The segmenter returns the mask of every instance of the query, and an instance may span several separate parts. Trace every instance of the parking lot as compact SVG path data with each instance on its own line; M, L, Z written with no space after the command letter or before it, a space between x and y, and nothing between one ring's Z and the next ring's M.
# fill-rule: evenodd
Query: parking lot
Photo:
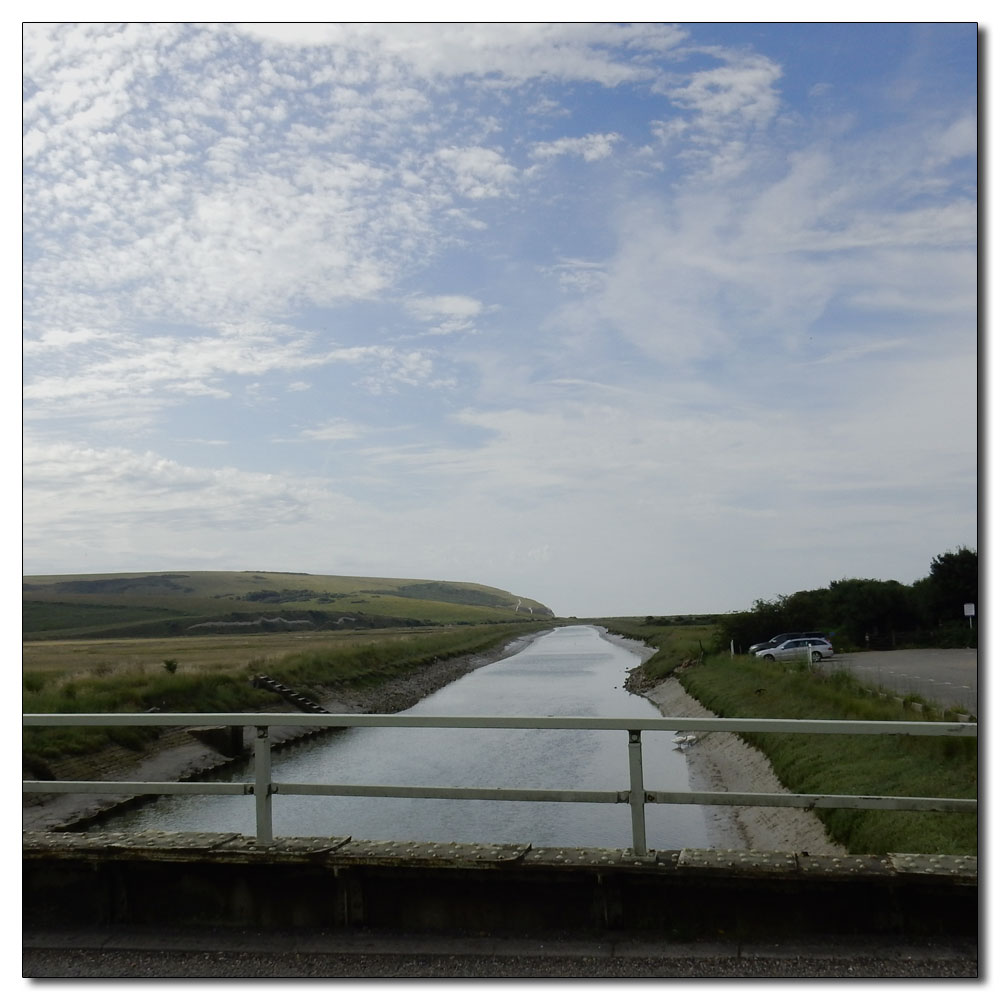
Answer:
M840 654L822 662L822 669L829 671L847 669L860 679L900 694L918 694L946 708L961 706L972 715L978 715L978 649L914 649Z

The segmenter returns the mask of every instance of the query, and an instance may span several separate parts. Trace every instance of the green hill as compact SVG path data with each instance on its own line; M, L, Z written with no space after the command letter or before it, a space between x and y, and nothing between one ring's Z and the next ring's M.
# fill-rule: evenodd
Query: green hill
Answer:
M375 578L260 571L226 572L196 571L23 577L23 639L117 638L310 630L355 629L509 622L553 617L553 612L536 600L478 584L414 579Z

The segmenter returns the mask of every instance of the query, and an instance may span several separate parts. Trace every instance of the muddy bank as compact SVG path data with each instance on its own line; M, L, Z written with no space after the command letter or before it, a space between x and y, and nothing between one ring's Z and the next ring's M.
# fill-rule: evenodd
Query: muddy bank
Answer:
M213 771L231 763L233 758L207 745L189 730L165 730L153 750L133 751L114 746L92 755L53 762L49 777L59 780L85 780L176 781L209 777ZM515 654L545 632L538 632L510 641L488 652L441 660L370 690L342 689L321 692L321 704L328 712L386 714L402 711L475 669ZM135 799L131 795L90 793L61 795L24 795L22 803L22 830L55 831L84 828L86 823ZM297 726L270 727L272 745L278 747L297 742L320 732ZM283 702L276 702L268 711L300 714ZM247 726L243 744L251 745L253 734Z

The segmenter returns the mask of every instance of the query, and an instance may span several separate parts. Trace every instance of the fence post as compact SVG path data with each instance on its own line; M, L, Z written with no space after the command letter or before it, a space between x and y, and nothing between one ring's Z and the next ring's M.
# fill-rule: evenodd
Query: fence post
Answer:
M645 821L644 815L645 795L643 782L641 730L629 730L629 747L630 803L633 841L633 850L636 855L643 855L647 853Z
M268 726L257 726L254 747L254 768L255 774L254 789L256 812L256 840L258 845L270 846L273 842L272 829L271 762L271 749Z

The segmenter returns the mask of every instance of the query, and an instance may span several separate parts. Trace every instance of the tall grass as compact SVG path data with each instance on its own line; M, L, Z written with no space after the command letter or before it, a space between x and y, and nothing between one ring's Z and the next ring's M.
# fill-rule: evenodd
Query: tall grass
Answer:
M978 740L963 737L869 736L748 733L741 738L767 755L780 782L792 792L810 793L976 798L978 785ZM806 667L716 654L677 675L686 691L717 715L727 717L868 720L928 720L932 714L924 704L909 705L871 695L849 673L824 674ZM878 854L887 852L964 854L978 852L976 815L943 813L816 809L816 813L834 839L851 853Z
M23 674L22 711L33 714L134 713L151 710L200 713L249 712L262 710L275 703L275 695L250 685L253 676L263 671L317 699L327 690L368 689L396 677L405 676L440 659L482 653L520 635L549 626L516 624L501 626L473 626L412 635L374 635L359 644L336 643L286 655L264 663L257 657L238 665L184 667L183 652L179 653L180 666L173 670L141 663L122 664L110 669L103 662L73 673L52 674L28 670ZM136 748L153 741L156 730L118 727L98 728L25 728L22 747L26 761L93 752L113 742Z
M601 620L595 623L605 627L614 633L643 642L657 650L643 665L643 674L649 683L665 679L682 663L693 660L697 660L717 650L716 625L678 625L644 624L641 619L621 618Z

